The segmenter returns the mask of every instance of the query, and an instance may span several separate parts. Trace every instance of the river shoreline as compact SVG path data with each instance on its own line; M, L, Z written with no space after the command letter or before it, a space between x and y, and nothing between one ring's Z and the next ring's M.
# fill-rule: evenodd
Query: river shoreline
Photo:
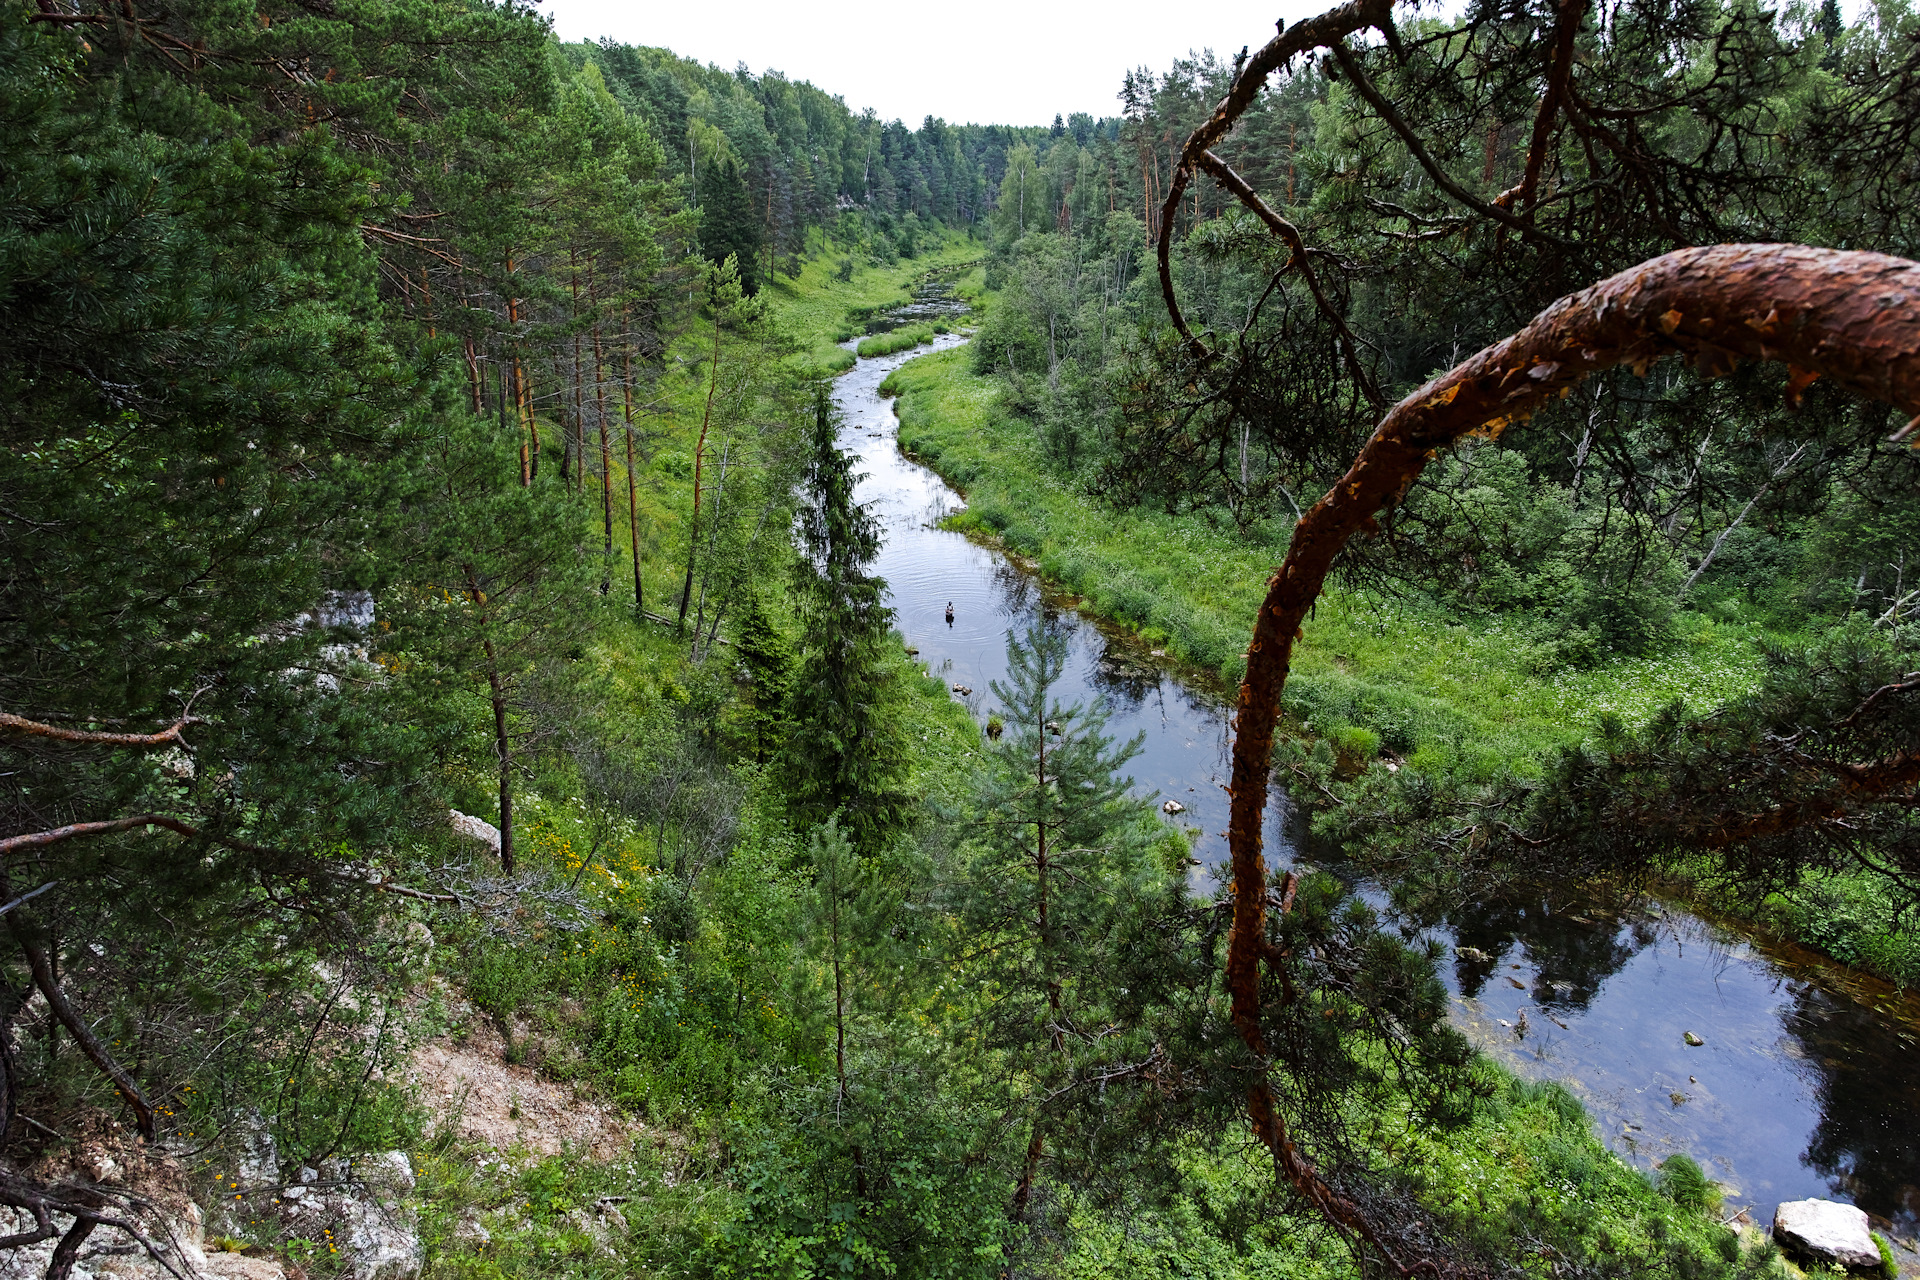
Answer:
M1920 1001L1801 948L1762 936L1747 923L1710 920L1657 899L1602 916L1548 907L1508 918L1498 909L1451 923L1442 940L1498 961L1458 964L1443 975L1456 1002L1456 1021L1484 1051L1525 1077L1560 1079L1585 1101L1609 1147L1645 1169L1675 1150L1693 1154L1728 1191L1728 1206L1769 1214L1768 1200L1814 1195L1860 1201L1902 1243L1920 1233L1920 1161L1898 1119L1905 1095L1920 1114L1920 1084L1901 1059L1919 1057L1902 1038L1920 1024ZM885 374L929 350L863 360L836 384L852 443L870 474L861 499L877 496L890 544L880 571L889 581L903 634L935 676L979 691L965 701L980 720L1006 628L1039 610L1072 618L1077 658L1068 678L1118 708L1115 729L1148 735L1137 789L1181 800L1202 863L1222 861L1228 693L1215 673L1182 667L1131 628L1093 612L1084 598L1045 578L1036 562L982 529L954 530L948 519L966 508L963 493L939 474L938 461L908 456L900 445L895 407L877 391ZM1276 866L1299 857L1284 795L1268 811L1268 841ZM957 600L962 623L942 625L939 609ZM1696 1025L1707 1033L1699 1050L1681 1037ZM965 340L952 334L931 349L944 350Z

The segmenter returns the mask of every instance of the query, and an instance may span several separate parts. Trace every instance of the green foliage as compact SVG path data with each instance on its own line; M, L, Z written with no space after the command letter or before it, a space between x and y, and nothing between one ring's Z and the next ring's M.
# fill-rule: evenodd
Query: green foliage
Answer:
M1668 1156L1661 1164L1659 1182L1660 1190L1679 1207L1705 1213L1715 1202L1711 1184L1697 1162L1682 1152Z
M933 327L923 324L913 324L862 340L857 347L857 355L863 358L888 355L931 343L934 337Z
M835 446L835 416L824 389L817 393L808 450L799 533L802 555L796 571L796 593L801 605L803 628L788 761L801 811L820 819L839 812L863 847L871 847L900 822L903 751L894 736L897 719L888 711L901 692L881 656L892 621L892 611L881 603L885 583L866 572L880 545L877 521L853 500L852 460Z
M742 289L750 297L759 291L760 283L761 224L737 166L728 161L706 174L700 190L700 242L709 260L718 266L730 259L736 262Z
M1881 1260L1879 1269L1886 1280L1898 1280L1900 1270L1898 1261L1885 1237L1877 1232L1872 1232L1872 1237Z
M995 1273L1007 1231L1002 1188L989 1170L969 1158L974 1118L958 1116L939 1095L926 1092L913 1071L867 1072L853 1095L841 1101L828 1086L795 1080L784 1091L777 1108L785 1141L743 1132L738 1215L713 1235L701 1260L715 1275L748 1278L819 1276L881 1277L901 1274L955 1279Z

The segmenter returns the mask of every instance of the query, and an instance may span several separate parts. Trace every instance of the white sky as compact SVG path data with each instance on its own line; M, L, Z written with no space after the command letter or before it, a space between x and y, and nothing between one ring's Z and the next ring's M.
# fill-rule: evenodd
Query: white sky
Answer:
M773 69L842 97L855 112L871 107L885 120L899 118L913 128L929 113L953 123L1043 124L1080 110L1097 117L1121 114L1117 95L1126 69L1143 64L1159 73L1185 53L1209 47L1227 61L1245 44L1257 49L1274 34L1274 19L1299 20L1327 9L1330 0L1216 0L1205 5L1124 0L957 0L875 0L832 7L779 0L546 0L541 6L563 41L596 40L606 35L626 44L664 46L683 56L731 69L742 60L756 73Z

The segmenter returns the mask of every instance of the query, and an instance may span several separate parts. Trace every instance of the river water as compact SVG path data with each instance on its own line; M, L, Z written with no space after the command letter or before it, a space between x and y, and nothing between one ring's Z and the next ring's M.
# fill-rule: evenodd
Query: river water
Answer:
M1743 1206L1764 1227L1778 1201L1816 1197L1855 1202L1908 1253L1920 1228L1920 999L1865 981L1793 948L1768 947L1657 901L1542 901L1465 907L1440 935L1457 950L1442 975L1454 998L1454 1020L1481 1048L1524 1077L1557 1079L1582 1098L1610 1147L1645 1168L1680 1150L1694 1157L1725 1190L1728 1214ZM1071 649L1057 694L1063 702L1105 700L1116 739L1144 738L1130 769L1136 789L1186 806L1173 821L1201 830L1195 853L1206 881L1226 857L1228 709L1188 687L1129 636L1048 601L1031 569L936 525L965 501L937 476L899 453L893 407L876 390L887 373L924 350L860 361L836 382L835 401L846 416L841 441L865 473L856 494L883 521L886 537L876 570L887 580L898 628L932 675L973 690L961 698L981 721L995 706L989 681L1006 678L1005 641L1041 611L1059 612ZM1265 825L1270 865L1285 867L1299 856L1283 793L1276 787ZM937 349L965 341L949 334Z

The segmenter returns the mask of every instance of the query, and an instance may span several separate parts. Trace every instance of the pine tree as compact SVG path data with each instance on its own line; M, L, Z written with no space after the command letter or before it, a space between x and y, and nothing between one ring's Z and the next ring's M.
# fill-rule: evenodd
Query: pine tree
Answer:
M1064 1121L1094 1066L1138 1048L1114 1013L1127 979L1118 955L1165 881L1148 854L1154 831L1144 805L1128 795L1130 780L1119 772L1142 745L1140 737L1118 747L1104 732L1104 708L1061 705L1050 696L1066 665L1065 635L1042 621L1007 642L1009 682L992 682L1007 727L991 749L977 789L978 853L968 871L963 920L970 948L982 955L976 979L999 994L988 1020L988 1039L1015 1064L1020 1094L1011 1104L1025 1114L1027 1138L1010 1207L1011 1217L1024 1221L1052 1131Z
M758 593L749 592L738 623L735 647L746 688L742 699L748 714L747 735L751 743L748 753L757 763L766 761L770 746L778 744L786 731L788 708L792 694L794 654L790 644L772 622Z

